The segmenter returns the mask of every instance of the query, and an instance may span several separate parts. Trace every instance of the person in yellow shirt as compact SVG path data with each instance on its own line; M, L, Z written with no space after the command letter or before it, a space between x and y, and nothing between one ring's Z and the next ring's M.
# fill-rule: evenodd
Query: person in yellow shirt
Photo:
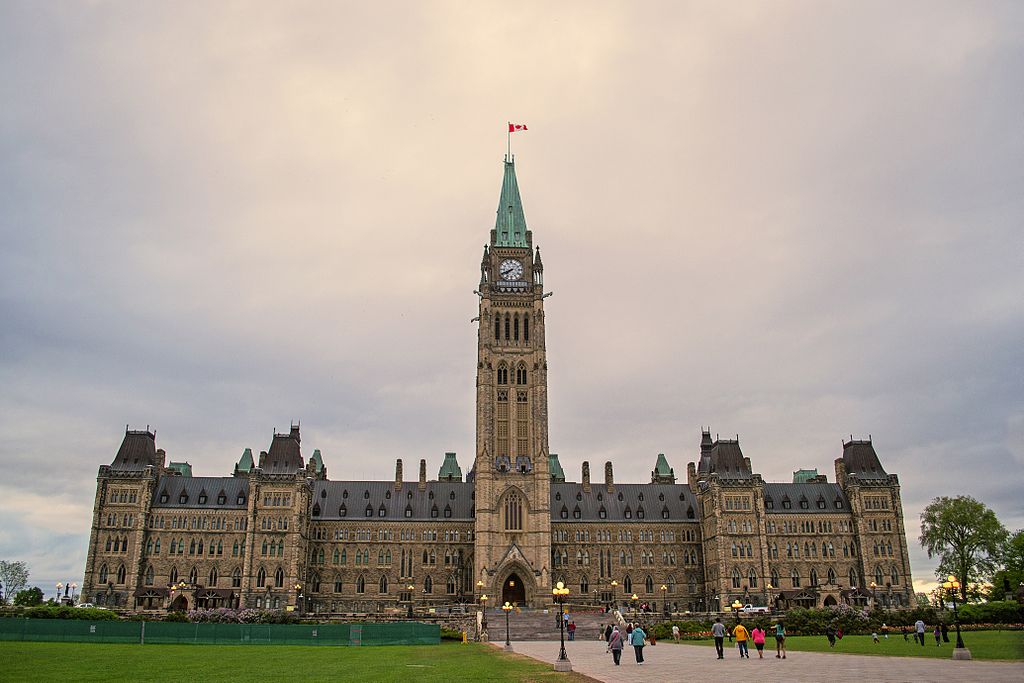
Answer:
M749 659L748 644L749 632L741 623L737 623L733 630L733 634L736 640L741 658L745 657Z

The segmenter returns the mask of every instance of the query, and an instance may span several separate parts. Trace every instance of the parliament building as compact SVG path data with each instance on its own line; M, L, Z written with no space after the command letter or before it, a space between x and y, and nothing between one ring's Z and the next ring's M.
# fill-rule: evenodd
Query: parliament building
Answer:
M268 449L256 456L247 448L227 477L193 476L188 462L169 462L151 430L128 430L112 463L100 466L81 600L122 610L157 611L220 607L291 609L324 615L444 607L490 598L490 604L549 605L552 585L562 580L570 589L569 603L578 607L646 603L656 611L722 611L735 601L776 607L836 605L910 605L913 593L898 477L884 470L870 439L846 441L834 465L834 480L814 469L794 472L793 482L765 482L734 439L719 439L703 428L684 477L678 477L663 454L657 454L649 483L616 483L610 461L593 478L585 461L578 481L569 480L548 444L547 375L543 264L525 220L513 159L506 157L496 223L480 263L475 452L465 476L454 452L445 454L435 477L429 478L425 459L412 477L397 460L393 481L332 480L319 449L304 457L298 424L274 435Z

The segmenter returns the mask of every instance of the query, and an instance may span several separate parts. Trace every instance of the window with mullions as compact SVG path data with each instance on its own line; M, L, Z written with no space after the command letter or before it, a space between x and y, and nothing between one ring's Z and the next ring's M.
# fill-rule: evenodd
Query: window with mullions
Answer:
M506 497L504 509L505 517L504 527L506 531L518 531L523 529L523 503L519 494L513 491Z

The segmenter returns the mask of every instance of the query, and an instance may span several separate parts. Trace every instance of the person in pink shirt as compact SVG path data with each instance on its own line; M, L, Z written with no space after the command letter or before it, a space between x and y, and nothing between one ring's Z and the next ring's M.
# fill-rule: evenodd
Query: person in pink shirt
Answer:
M765 638L766 634L764 629L760 625L756 625L751 632L753 642L758 652L759 659L763 659L763 651L765 643Z

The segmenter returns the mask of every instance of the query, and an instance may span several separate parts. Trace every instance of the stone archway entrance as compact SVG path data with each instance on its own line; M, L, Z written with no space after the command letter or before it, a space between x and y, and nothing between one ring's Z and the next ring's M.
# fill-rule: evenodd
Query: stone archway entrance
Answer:
M170 604L167 611L177 611L184 612L188 611L188 599L183 595L179 594Z
M827 607L832 606L837 606L837 601L835 597L831 595L824 597L823 606Z
M525 585L517 574L513 572L506 578L502 587L501 600L501 604L507 602L521 606L525 605L526 599Z

